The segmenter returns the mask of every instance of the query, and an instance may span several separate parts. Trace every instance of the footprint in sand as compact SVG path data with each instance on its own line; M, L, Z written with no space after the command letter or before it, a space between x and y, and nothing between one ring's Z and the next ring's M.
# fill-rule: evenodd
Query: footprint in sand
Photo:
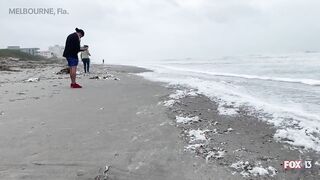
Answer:
M17 93L17 95L26 95L26 93L24 92L21 92Z
M12 102L21 100L25 100L25 98L18 98L16 99L11 99L8 101Z

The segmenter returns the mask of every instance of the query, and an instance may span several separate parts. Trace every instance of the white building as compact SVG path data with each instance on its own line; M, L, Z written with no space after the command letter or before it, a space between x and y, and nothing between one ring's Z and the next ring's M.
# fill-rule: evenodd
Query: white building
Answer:
M38 51L37 55L44 56L42 57L50 58L54 56L52 52L50 51Z
M59 58L62 58L63 56L64 46L54 45L55 46L51 46L47 49L54 54L52 55L55 56Z
M41 49L37 48L20 48L20 46L8 46L7 49L14 50L19 50L19 51L33 55L37 55L39 50Z

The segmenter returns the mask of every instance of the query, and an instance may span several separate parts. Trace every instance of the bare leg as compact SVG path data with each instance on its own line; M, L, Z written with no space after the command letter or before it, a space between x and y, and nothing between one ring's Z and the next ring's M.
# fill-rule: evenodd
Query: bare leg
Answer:
M74 66L70 67L70 73L71 83L74 84L76 83L76 72L77 66Z

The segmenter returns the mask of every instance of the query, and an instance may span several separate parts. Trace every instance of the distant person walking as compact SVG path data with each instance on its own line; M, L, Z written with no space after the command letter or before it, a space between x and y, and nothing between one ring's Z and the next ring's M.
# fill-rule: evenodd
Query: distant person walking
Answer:
M102 61L103 65L104 63L104 58Z
M86 73L90 73L89 69L90 67L90 60L89 56L91 56L91 54L89 52L88 47L89 49L88 45L84 45L85 50L81 52L81 57L84 67L84 72Z
M80 48L80 40L84 35L85 34L83 30L81 29L75 28L76 32L73 33L68 36L66 40L65 48L63 53L63 57L64 57L67 59L69 68L70 70L70 75L71 83L70 87L73 88L81 88L83 87L76 83L76 73L78 62L78 54L81 50L85 50Z

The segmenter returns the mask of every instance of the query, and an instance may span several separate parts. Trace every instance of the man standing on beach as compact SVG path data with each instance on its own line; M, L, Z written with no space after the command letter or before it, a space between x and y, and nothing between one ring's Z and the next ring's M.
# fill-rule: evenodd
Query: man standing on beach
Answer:
M81 39L84 35L84 31L81 29L75 28L76 32L75 32L71 34L67 37L66 42L65 48L63 53L63 57L64 57L67 59L69 68L71 83L70 87L73 88L81 88L83 87L76 83L76 73L78 62L78 53L83 50L86 50L80 48L80 37Z

